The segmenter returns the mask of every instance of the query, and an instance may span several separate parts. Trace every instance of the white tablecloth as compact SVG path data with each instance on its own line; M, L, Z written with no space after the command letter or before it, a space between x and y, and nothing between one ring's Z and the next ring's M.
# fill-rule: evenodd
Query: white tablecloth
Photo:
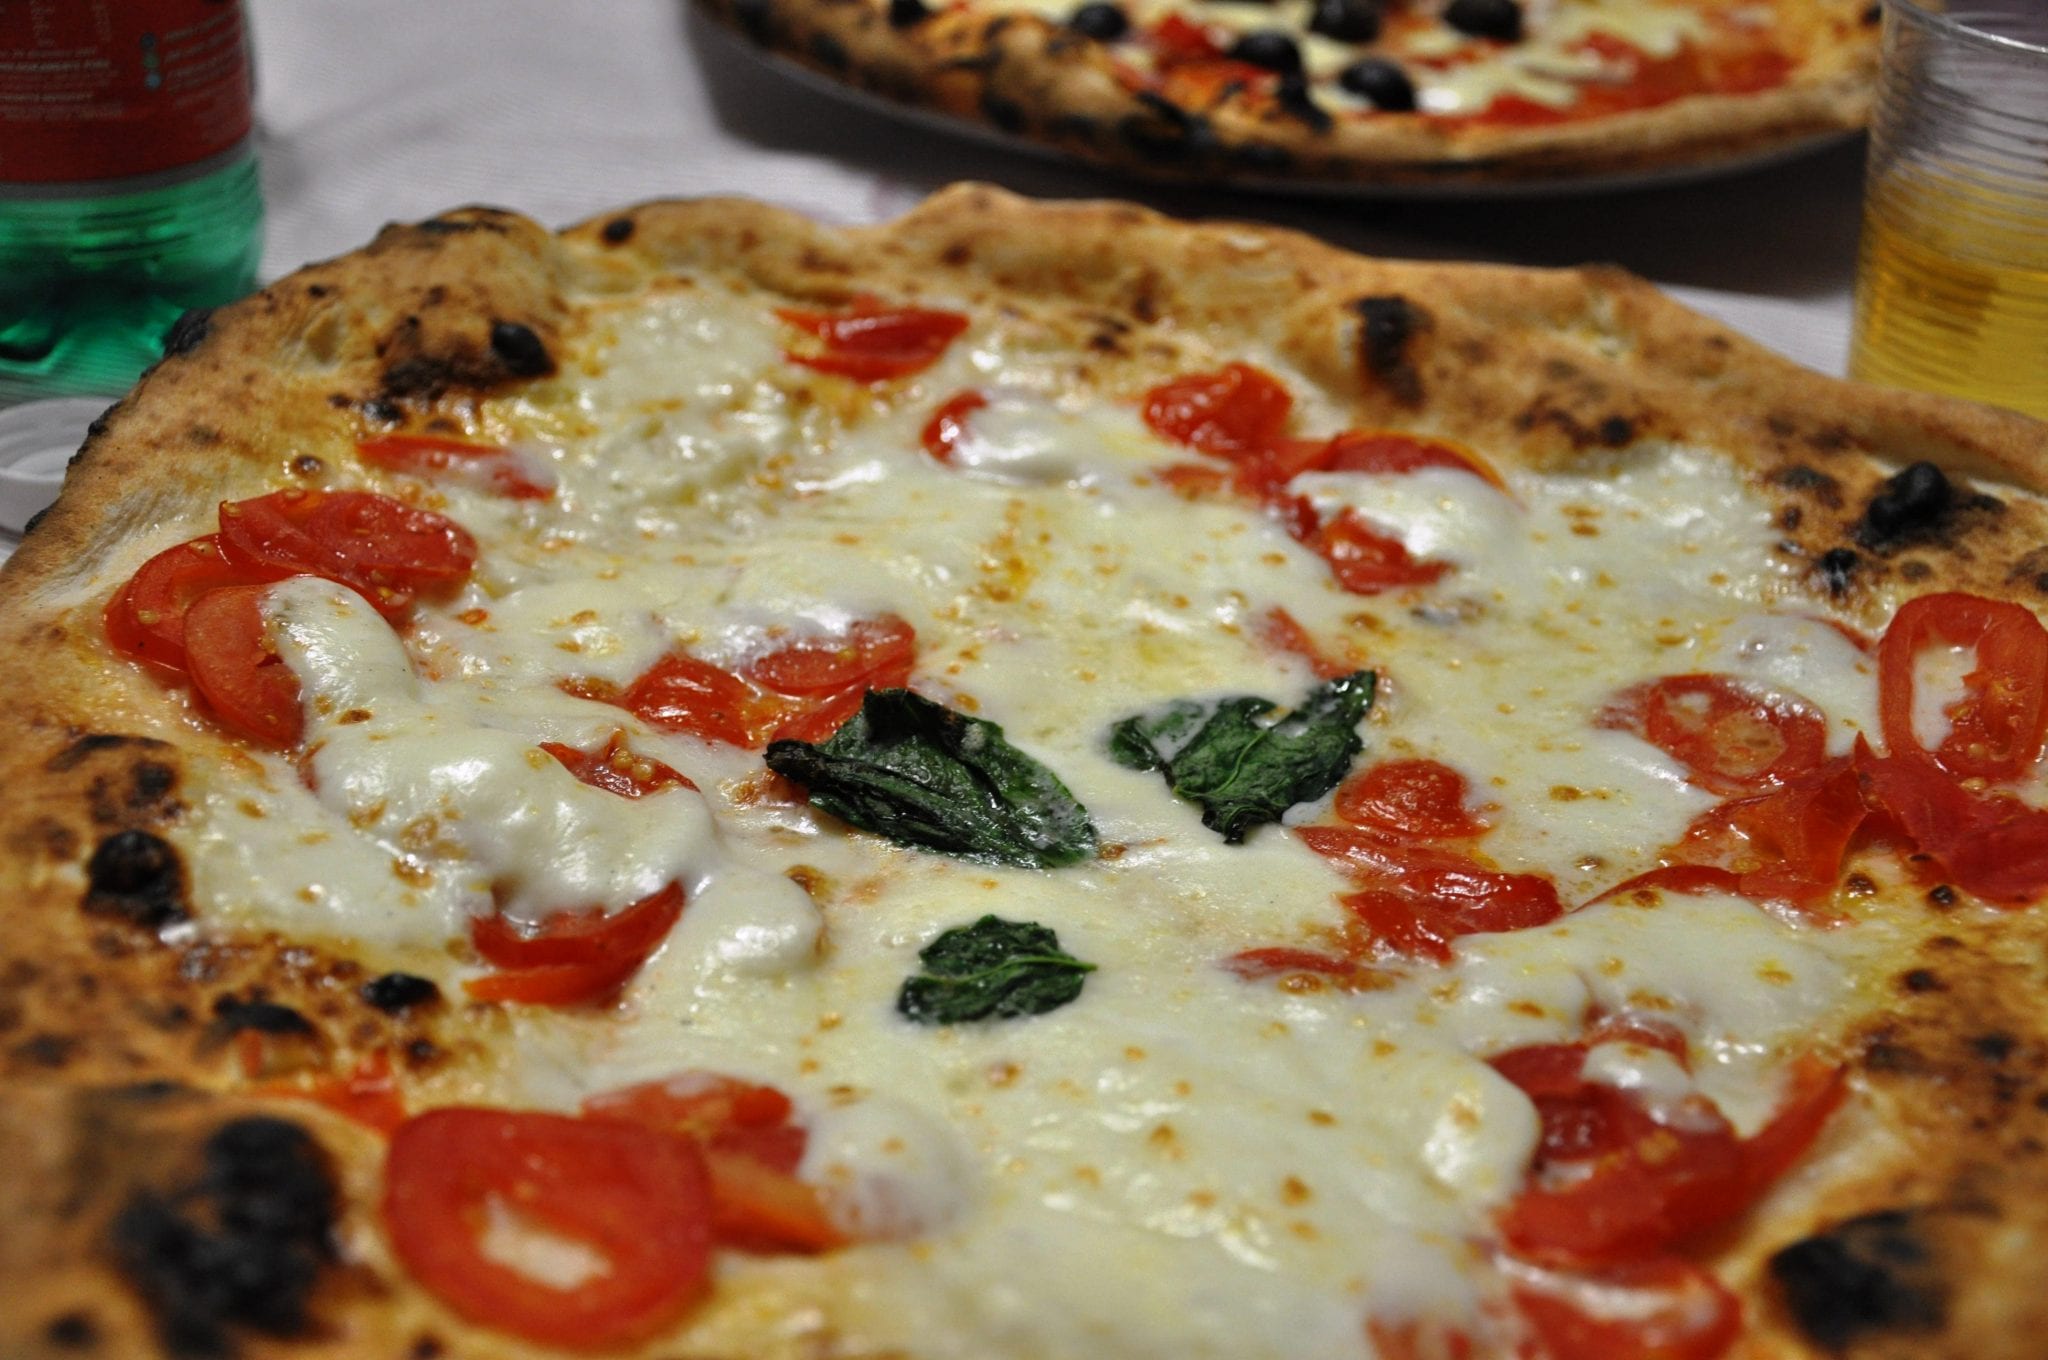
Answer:
M1620 263L1797 360L1835 374L1846 356L1861 167L1861 146L1851 143L1774 168L1694 185L1587 197L1437 203L1310 200L1143 188L1122 179L909 125L799 84L755 60L683 0L251 0L258 56L258 110L269 223L265 278L363 244L385 220L416 219L471 201L515 208L557 226L645 198L742 193L842 222L888 219L940 184L975 177L1041 196L1132 196L1179 215L1253 217L1300 228L1351 248L1380 254L1541 264Z

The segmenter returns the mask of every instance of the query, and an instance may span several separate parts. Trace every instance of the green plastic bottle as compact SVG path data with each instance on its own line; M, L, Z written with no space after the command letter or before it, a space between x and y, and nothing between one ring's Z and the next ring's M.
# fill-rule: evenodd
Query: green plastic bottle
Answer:
M253 144L249 46L241 0L0 0L0 406L42 397L120 392L161 355L167 330L184 311L229 302L253 287L262 241L262 204Z

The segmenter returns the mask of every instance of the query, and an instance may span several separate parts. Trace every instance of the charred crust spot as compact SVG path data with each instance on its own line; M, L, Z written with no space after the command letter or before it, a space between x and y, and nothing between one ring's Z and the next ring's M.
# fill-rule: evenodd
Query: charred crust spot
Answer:
M636 220L629 215L620 215L612 218L605 222L600 230L600 239L608 245L622 245L631 239L636 229Z
M1117 122L1116 135L1140 158L1157 163L1176 164L1200 159L1214 149L1216 141L1213 129L1206 118L1182 108L1163 96L1150 91L1138 91L1133 98L1145 112L1128 115Z
M1422 384L1409 352L1412 339L1430 325L1428 314L1401 295L1377 295L1359 298L1350 305L1360 318L1358 347L1362 366L1403 404L1412 407L1420 404L1423 397Z
M1843 595L1850 589L1852 576L1860 561L1857 552L1847 548L1839 547L1824 552L1818 560L1817 567L1823 582L1830 593L1837 596Z
M491 218L474 216L463 218L442 217L426 220L417 224L417 230L429 236L449 236L477 232L504 234L508 230L505 224ZM501 213L499 209L483 209L484 212Z
M329 285L314 283L307 285L305 292L308 297L316 300L325 298L333 291Z
M849 63L849 56L843 44L832 34L822 31L812 33L808 43L808 49L813 60L830 71L837 73L845 71Z
M1945 985L1933 970L1925 968L1915 968L1901 974L1899 980L1900 986L1907 992L1917 994L1945 990Z
M1916 1212L1893 1210L1852 1218L1778 1251L1769 1259L1769 1269L1793 1321L1806 1335L1825 1348L1838 1349L1874 1333L1934 1331L1942 1326L1946 1316L1946 1288Z
M196 308L185 311L173 322L164 335L162 348L165 358L187 354L204 342L210 333L213 308Z
M322 1269L335 1258L331 1239L337 1200L333 1173L324 1150L298 1125L272 1117L248 1117L223 1125L206 1141L198 1179L170 1191L140 1190L133 1194L110 1225L110 1246L116 1263L148 1306L165 1349L173 1356L204 1360L233 1355L236 1328L284 1338L303 1334L308 1328L308 1301Z
M1953 886L1940 884L1929 890L1926 896L1929 903L1934 907L1944 909L1954 906L1959 898Z
M289 469L293 475L303 478L313 478L325 473L325 463L313 454L300 454L292 459Z
M2018 1041L2012 1034L2001 1031L1993 1031L1975 1036L1968 1041L1971 1048L1977 1055L1992 1063L2003 1063L2012 1055L2018 1045Z
M93 1348L99 1342L99 1331L91 1315L83 1310L73 1310L59 1315L49 1320L43 1328L43 1336L46 1343L54 1349L65 1350L84 1350Z
M437 1360L445 1351L445 1344L433 1334L423 1332L414 1339L407 1353L409 1360Z
M25 523L23 527L24 536L34 533L45 519L52 507L47 506L33 513Z
M1922 535L1937 527L1955 503L1954 490L1942 469L1930 461L1916 462L1885 481L1868 505L1857 530L1857 538L1865 547L1878 548L1906 537Z
M887 12L887 21L891 27L900 29L913 27L928 18L932 12L924 0L890 0Z
M957 268L964 267L971 263L973 256L973 244L965 239L950 244L941 252L940 261L948 267Z
M1635 422L1626 416L1614 415L1603 419L1597 428L1598 440L1608 448L1619 449L1631 443L1635 436Z
M1024 108L1012 99L984 90L980 100L980 109L982 114L991 124L1008 133L1022 132L1028 123Z
M773 17L771 0L732 0L731 11L735 21L746 34L757 41L765 41L771 34Z
M1276 106L1285 114L1301 122L1318 134L1326 133L1335 125L1332 116L1313 99L1307 79L1298 74L1284 75L1275 93Z
M186 881L184 868L174 848L154 834L135 828L112 833L99 842L86 866L88 889L83 905L89 913L113 917L150 930L190 918L185 902Z
M361 404L362 415L368 420L380 424L398 424L403 422L404 418L403 410L393 402L379 398L371 398Z
M432 980L408 973L393 971L381 975L364 984L359 993L365 1002L376 1009L391 1014L399 1014L418 1006L434 1003L440 999L440 989Z
M76 738L45 763L45 770L54 773L62 773L74 769L98 752L132 746L142 749L168 749L167 744L154 738L126 734L88 733Z
M78 1050L78 1041L70 1036L42 1032L23 1040L10 1050L10 1057L23 1065L55 1070L63 1068Z
M1882 21L1882 3L1872 3L1866 7L1860 16L1860 23L1866 27L1877 27Z
M1808 465L1795 463L1780 467L1771 473L1769 481L1788 490L1810 495L1824 505L1834 508L1840 505L1840 484L1836 478Z
M509 373L522 379L547 375L555 371L555 362L538 334L530 327L522 323L500 320L493 322L490 332L490 349Z
M1872 1072L1909 1075L1926 1071L1926 1064L1921 1055L1911 1047L1897 1042L1888 1035L1882 1034L1869 1039L1863 1047L1862 1058L1864 1066Z
M301 1013L289 1007L257 998L245 999L222 995L214 1003L214 1030L222 1037L244 1031L253 1031L261 1034L312 1036L317 1032L314 1027Z
M1916 559L1907 561L1900 566L1899 573L1902 579L1908 582L1922 582L1932 577L1933 569L1928 563Z

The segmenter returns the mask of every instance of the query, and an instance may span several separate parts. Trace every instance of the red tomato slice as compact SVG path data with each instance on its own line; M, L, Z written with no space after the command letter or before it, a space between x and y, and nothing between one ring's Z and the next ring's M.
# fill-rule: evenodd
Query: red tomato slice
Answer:
M1365 928L1370 944L1381 951L1442 962L1450 958L1450 942L1460 936L1532 928L1554 921L1565 912L1553 881L1543 876L1496 871L1454 852L1398 842L1372 832L1351 827L1307 826L1294 832L1306 845L1353 874L1364 889L1339 900Z
M1359 974L1364 966L1357 960L1343 955L1294 947L1275 946L1256 948L1231 955L1220 961L1223 967L1243 979L1251 981L1299 973L1313 974L1340 979L1349 979Z
M518 462L512 451L502 446L442 436L398 433L357 442L357 452L365 463L390 470L424 476L449 473L480 481L498 494L513 499L547 499L555 493L554 484L535 480Z
M1329 441L1277 437L1267 443L1235 455L1236 465L1233 482L1237 490L1259 499L1268 500L1277 497L1295 476L1324 468L1330 447Z
M1151 389L1143 400L1143 419L1162 438L1214 455L1235 458L1271 445L1283 436L1292 404L1291 394L1271 375L1248 364L1233 363L1220 370L1183 376Z
M1487 823L1466 809L1469 787L1462 773L1429 758L1383 761L1346 780L1337 791L1334 810L1343 821L1404 839L1425 841L1477 837L1488 829Z
M1738 892L1760 902L1785 902L1815 917L1827 917L1824 905L1836 885L1849 846L1868 814L1851 758L1833 760L1769 792L1720 804L1697 818L1672 854L1683 860L1713 863L1738 873Z
M1267 610L1257 625L1257 637L1266 646L1275 651L1295 656L1306 662L1313 673L1320 679L1332 679L1349 674L1359 668L1325 652L1303 626L1284 608L1276 606Z
M627 1125L544 1113L451 1107L420 1114L397 1129L387 1160L382 1215L394 1250L413 1278L444 1304L470 1322L539 1343L584 1351L616 1348L647 1339L673 1324L707 1290L711 1245L710 1191L702 1155L690 1141ZM493 1201L533 1228L577 1243L603 1260L604 1270L567 1287L536 1278L485 1254L485 1231Z
M322 576L358 590L387 618L403 618L417 593L449 587L468 576L479 552L474 538L452 519L372 493L351 491L293 490L221 505L219 538L224 556L237 565L284 574L304 573Z
M1711 1274L1674 1256L1617 1264L1593 1274L1547 1280L1544 1289L1518 1285L1512 1296L1548 1360L1716 1360L1727 1352L1742 1331L1740 1302ZM1622 1303L1611 1312L1599 1312L1585 1306L1596 1299ZM1626 1291L1626 1302L1615 1299L1617 1291Z
M915 657L915 632L908 623L890 614L877 619L857 621L844 636L799 640L755 660L746 667L747 678L764 687L790 696L835 695L842 690L899 687L907 683Z
M956 394L938 407L921 432L921 444L930 456L942 463L950 463L955 448L967 431L967 422L972 413L988 406L987 398L978 391L968 390Z
M525 936L500 916L480 918L471 923L472 940L481 955L501 971L465 983L465 990L476 999L550 1005L571 1005L602 999L622 986L665 939L684 909L684 893L680 884L672 884L616 913L561 912L549 917L538 932Z
M809 355L786 352L787 361L868 384L916 374L932 366L969 324L969 318L957 313L913 307L886 308L876 299L862 296L844 310L834 313L779 309L776 314L783 321L825 342L823 352Z
M601 751L590 754L560 743L542 742L540 748L556 758L572 775L585 784L628 798L645 797L671 787L698 788L691 780L663 763L629 751L624 730L615 730Z
M778 1090L709 1073L691 1072L590 1098L582 1107L586 1116L638 1124L688 1137L704 1150L711 1181L715 1232L720 1244L758 1252L818 1252L844 1245L848 1239L831 1220L815 1187L795 1177L808 1137L803 1129L791 1123L792 1103Z
M1451 442L1394 431L1346 431L1332 439L1323 466L1328 471L1388 474L1408 473L1430 468L1442 468L1469 473L1504 491L1505 487L1499 476L1473 452Z
M309 1100L387 1136L406 1120L405 1104L391 1069L388 1054L380 1048L364 1057L350 1073L324 1076L309 1085L291 1081L272 1082L256 1087L257 1093Z
M1903 835L1939 865L1956 885L1995 905L2010 908L2031 904L2048 894L2048 810L2034 808L2004 793L1968 790L1921 754L1877 758L1861 748L1856 763L1864 800L1889 814Z
M1223 48L1211 35L1210 31L1178 13L1171 13L1152 28L1149 35L1151 44L1162 62L1180 62L1212 59L1222 56Z
M1377 532L1364 517L1347 508L1311 534L1307 545L1325 559L1340 587L1354 594L1372 595L1398 588L1427 585L1438 580L1452 569L1450 563L1415 559L1399 540Z
M1629 731L1687 765L1690 782L1722 795L1754 793L1783 784L1818 767L1825 758L1827 723L1821 712L1802 701L1757 692L1730 675L1688 674L1666 677L1621 691L1594 719L1601 729Z
M1796 1163L1815 1142L1826 1122L1848 1095L1843 1070L1807 1055L1793 1064L1785 1098L1771 1121L1744 1142L1744 1192L1753 1197L1761 1195Z
M1644 872L1607 889L1589 900L1589 905L1635 894L1657 892L1690 895L1712 892L1742 895L1741 877L1732 870L1710 865L1679 864L1663 866Z
M131 659L181 673L187 669L185 642L186 618L191 605L204 594L220 587L263 583L280 579L287 572L233 565L222 556L217 536L209 535L170 548L149 559L111 599L103 615L108 638L116 652Z
M679 731L738 747L756 746L787 712L783 706L740 677L685 654L671 653L657 662L620 696L619 703L651 726L667 731Z
M277 653L262 608L268 585L244 585L217 588L199 597L187 611L185 623L187 662L194 688L223 725L241 736L274 747L296 746L304 731L298 679Z
M1975 666L1965 678L1966 695L1945 709L1951 730L1928 756L1957 778L2014 779L2025 773L2040 756L2048 733L2048 629L2024 606L1957 592L1917 597L1899 608L1882 638L1878 651L1881 727L1891 756L1906 756L1922 750L1913 729L1915 663L1922 653L1937 647L1967 647L1975 650Z

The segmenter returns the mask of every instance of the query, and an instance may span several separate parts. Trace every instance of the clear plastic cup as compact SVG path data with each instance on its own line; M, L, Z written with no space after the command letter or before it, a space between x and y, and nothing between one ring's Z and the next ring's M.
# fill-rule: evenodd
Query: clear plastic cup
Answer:
M1850 373L1868 382L1955 394L2048 418L2048 0L1884 0L1882 71L1871 135Z

